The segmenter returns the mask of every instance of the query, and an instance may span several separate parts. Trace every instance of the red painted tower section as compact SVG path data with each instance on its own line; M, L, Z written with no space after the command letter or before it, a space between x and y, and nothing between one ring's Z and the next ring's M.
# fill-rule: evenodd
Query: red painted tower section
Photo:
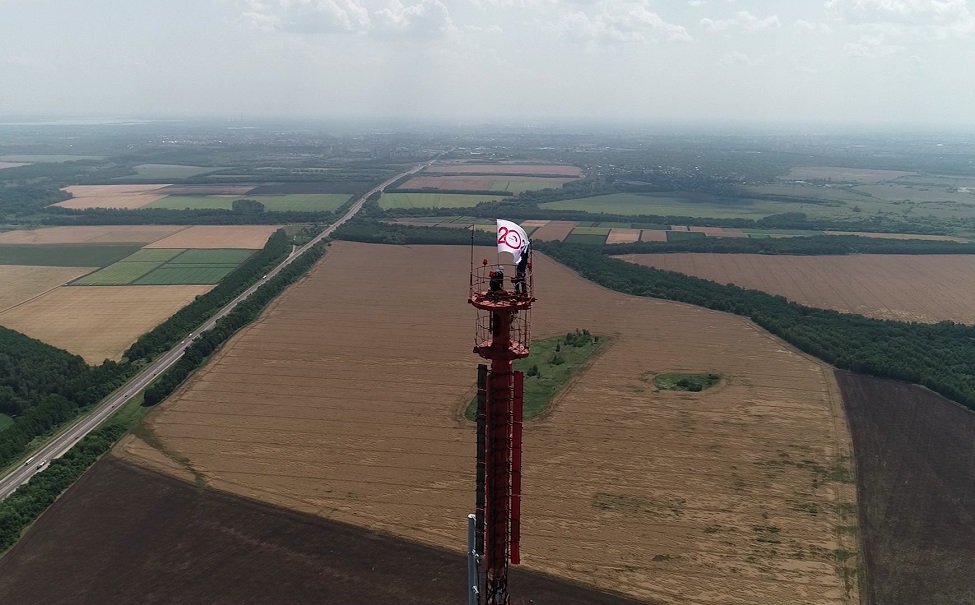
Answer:
M470 302L479 311L473 351L491 363L485 376L483 365L479 373L478 422L478 484L476 521L478 538L476 550L480 558L479 586L480 602L486 605L509 605L507 581L509 563L518 564L520 560L521 456L523 374L512 369L512 360L528 356L530 341L530 309L534 301L530 268L523 287L519 290L506 289L507 284L499 277L497 267L488 267L486 261L479 267L472 267ZM505 272L515 276L514 266L507 266Z

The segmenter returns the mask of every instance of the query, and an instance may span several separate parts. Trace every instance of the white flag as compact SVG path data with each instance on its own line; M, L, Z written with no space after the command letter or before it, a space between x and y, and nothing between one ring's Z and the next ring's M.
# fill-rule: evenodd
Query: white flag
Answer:
M506 252L512 254L515 264L519 261L523 251L527 249L529 242L527 234L520 226L513 222L505 220L497 219L497 230L498 252Z

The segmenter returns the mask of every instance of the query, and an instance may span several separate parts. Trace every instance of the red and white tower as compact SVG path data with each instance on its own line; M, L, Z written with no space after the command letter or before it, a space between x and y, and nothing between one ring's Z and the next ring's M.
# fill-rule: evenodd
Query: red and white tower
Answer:
M531 263L516 265L490 265L485 259L480 266L472 266L469 301L477 310L474 352L491 363L478 365L477 415L477 484L475 513L473 517L474 549L478 563L476 601L485 605L508 605L508 564L519 564L523 385L523 373L513 371L512 360L528 357L530 342L530 310L534 301Z

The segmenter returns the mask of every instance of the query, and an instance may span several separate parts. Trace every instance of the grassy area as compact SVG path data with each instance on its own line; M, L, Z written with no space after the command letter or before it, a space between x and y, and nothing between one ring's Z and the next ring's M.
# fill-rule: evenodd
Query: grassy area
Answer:
M126 285L161 266L164 262L135 262L121 261L77 279L70 285L77 286L87 286Z
M215 284L234 269L237 265L189 265L167 264L148 273L133 282L134 285L200 285Z
M605 236L609 234L611 229L608 227L591 227L577 226L572 230L572 234L577 234L600 235Z
M198 196L169 196L156 201L146 206L148 208L160 208L180 210L187 209L223 209L230 210L234 201L241 199L250 199L258 201L269 211L334 211L350 199L350 194L278 194L226 196L222 195Z
M13 425L13 419L8 415L0 412L0 431L1 431Z
M378 202L383 209L400 208L451 208L472 207L482 202L496 201L503 196L430 193L385 193Z
M514 193L518 193L526 191L533 191L550 188L562 188L562 183L550 183L535 181L499 180L492 183L491 191L505 191Z
M514 361L514 369L524 372L524 419L530 419L545 414L554 398L606 341L604 337L590 335L588 331L578 331L557 337L532 341L529 357ZM465 414L468 420L473 420L476 412L476 399L468 407Z
M27 155L8 155L0 156L0 161L22 163L59 163L83 160L101 160L106 156L50 154L52 155Z
M135 285L198 285L215 284L241 263L254 254L253 250L237 249L142 249L116 263L82 277L71 283L76 286Z
M682 231L666 231L667 242L695 239L699 239L707 237L704 233L700 232Z
M622 193L568 200L564 200L540 204L540 209L573 210L629 215L648 214L666 216L677 216L757 219L774 214L789 212L804 212L810 215L821 216L823 208L822 204L767 200L732 198L724 198L705 193L684 192L672 194L644 194Z
M0 245L0 264L9 265L56 266L69 267L103 267L129 256L141 248L141 245L118 244L58 244L46 245L22 244L20 245Z
M653 381L654 385L659 389L664 390L699 392L712 387L720 381L722 375L715 373L692 374L676 373L667 373L654 376Z

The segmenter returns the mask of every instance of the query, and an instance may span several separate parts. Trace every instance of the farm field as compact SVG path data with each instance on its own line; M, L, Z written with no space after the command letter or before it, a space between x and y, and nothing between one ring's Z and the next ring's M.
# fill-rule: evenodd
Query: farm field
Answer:
M81 286L128 285L174 285L215 284L253 253L251 249L195 249L187 250L179 249L145 248L115 263L74 281L71 285Z
M448 174L515 174L522 175L582 177L582 170L576 166L541 164L510 164L496 163L492 164L462 163L451 163L447 164L434 164L424 172Z
M400 188L409 189L430 189L484 191L497 191L517 193L525 191L549 188L559 188L565 183L576 179L570 178L536 177L524 176L505 178L498 176L416 176L404 183Z
M8 162L0 161L0 170L5 169L15 168L27 165L26 163Z
M549 221L532 233L532 238L542 241L562 241L569 235L576 226L575 222L567 221Z
M0 233L0 244L79 244L150 243L187 229L185 226L151 225L119 225L115 226L77 226L49 227L27 230L16 230Z
M53 244L49 245L41 244L33 245L25 244L5 245L0 243L0 265L24 265L58 267L101 267L121 259L138 250L140 246L119 244Z
M815 180L860 183L874 183L897 179L901 177L916 174L911 172L888 170L880 170L827 166L792 167L786 178L790 179Z
M856 551L855 540L838 529L850 524L839 512L854 504L853 486L848 483L849 445L836 384L831 369L795 352L742 318L671 302L624 296L595 286L539 254L535 262L538 303L533 316L536 339L585 328L613 339L543 419L526 424L522 556L529 568L663 603L858 603L856 583L844 582L857 557L837 561L835 551ZM127 457L171 473L176 459L214 488L463 552L465 517L473 506L474 426L461 417L474 392L476 357L470 353L474 319L465 300L469 255L458 247L369 245L337 242L308 278L292 287L255 323L241 332L172 399L153 412L147 428L169 457L134 439L121 448ZM722 383L702 393L658 391L651 384L655 373L721 373ZM405 303L411 320L402 321Z
M301 194L336 194L343 193L349 196L356 193L363 193L376 184L370 181L328 181L322 182L314 181L312 182L291 182L259 185L250 192L256 195Z
M724 284L728 283L781 296L805 305L884 319L933 323L947 320L975 325L975 302L971 295L975 288L975 255L864 255L828 256L780 256L745 254L680 253L676 254L621 255L623 260L661 269L679 272Z
M0 265L0 312L31 299L92 270L91 268L69 267L52 267L5 265Z
M918 386L837 371L838 377L856 447L856 473L860 499L859 514L868 587L865 602L889 605L930 605L975 603L975 523L975 450L972 446L972 436L975 432L975 413Z
M12 155L6 155L0 156L0 161L24 163L59 163L83 160L99 160L104 159L104 156L85 155L43 154L16 154Z
M223 167L204 167L183 165L167 164L142 164L134 167L137 174L134 176L128 176L120 177L115 180L121 180L134 178L149 179L168 180L173 179L177 180L226 169Z
M193 226L182 230L168 237L152 242L146 248L195 248L200 249L215 248L262 249L269 238L280 226L259 226Z
M205 603L215 605L279 605L284 603L454 605L465 601L466 565L464 555L426 546L315 517L300 514L196 486L122 462L110 456L102 460L60 499L0 562L0 603L70 603L74 605ZM540 605L639 605L636 601L580 587L512 567L509 583L520 599ZM57 569L57 581L50 581L51 569Z
M482 202L496 201L502 197L490 195L426 193L384 193L378 202L383 209L400 208L437 208L472 207Z
M682 193L673 195L667 194L646 194L618 193L585 198L540 203L538 208L556 210L570 210L607 213L625 215L647 215L758 219L773 214L788 212L805 212L811 215L818 211L817 204L810 204L731 198L725 199L709 194Z
M258 201L263 204L268 211L333 211L349 200L350 196L346 194L296 194L254 195L248 194L245 198ZM232 209L233 200L243 199L241 195L209 195L203 196L171 195L150 203L147 208L186 209Z
M71 193L74 198L53 204L60 207L81 210L93 208L118 209L138 209L166 196L162 191L168 185L164 184L153 184L149 185L78 185L66 187L65 191Z
M175 184L166 187L160 191L168 196L198 196L221 195L244 196L256 188L252 185L220 184L197 185Z
M89 363L99 363L106 359L119 360L123 351L141 335L211 288L213 286L182 285L145 287L123 286L81 286L57 288L26 303L0 313L0 324L81 356Z

